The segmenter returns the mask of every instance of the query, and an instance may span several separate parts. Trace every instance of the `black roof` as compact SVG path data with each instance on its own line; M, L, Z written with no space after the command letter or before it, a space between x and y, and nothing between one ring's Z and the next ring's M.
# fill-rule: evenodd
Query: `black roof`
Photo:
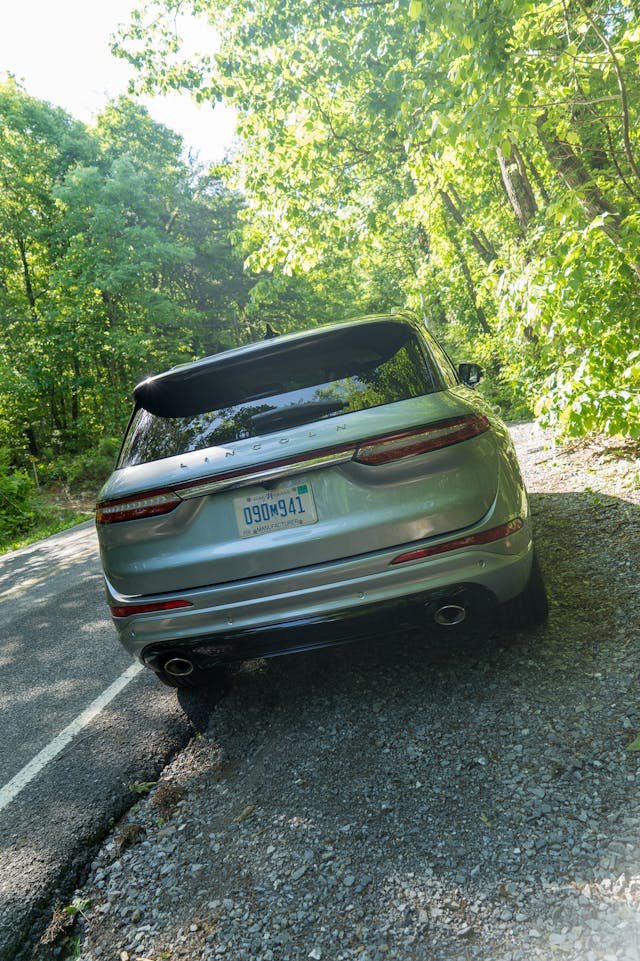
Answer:
M267 339L222 352L169 370L146 379L137 385L134 391L135 405L161 417L190 416L202 410L202 394L210 394L212 381L223 380L228 384L235 370L254 364L264 365L271 358L278 357L280 362L289 360L294 365L296 352L311 349L330 338L334 338L336 352L340 349L340 343L358 337L366 348L367 337L363 335L363 328L375 327L379 338L385 326L390 336L398 331L398 326L417 328L421 325L409 311L395 314L370 316L338 324L327 325L302 332Z

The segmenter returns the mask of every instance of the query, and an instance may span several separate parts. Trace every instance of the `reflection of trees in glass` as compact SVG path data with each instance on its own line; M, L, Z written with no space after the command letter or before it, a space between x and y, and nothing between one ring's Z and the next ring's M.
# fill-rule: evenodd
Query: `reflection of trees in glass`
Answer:
M366 409L432 392L433 387L418 347L413 341L398 350L392 357L381 363L318 389L317 396L324 398L338 398L346 402L345 413Z
M216 426L208 432L208 440L210 446L248 438L255 435L256 431L252 423L252 418L255 414L271 410L271 405L267 403L248 405L238 407L231 407L219 413L220 419Z
M251 423L251 418L255 413L268 410L270 405L262 404L220 410L198 414L190 417L172 418L159 417L143 410L138 411L130 428L120 461L120 466L138 464L217 446L256 435Z
M355 350L338 360L344 375L336 376L336 363L317 364L311 351L298 361L295 371L270 396L239 404L231 404L214 410L183 418L160 418L141 410L137 414L123 453L122 464L133 464L176 455L271 433L278 430L371 408L419 396L434 391L433 382L417 342L412 339L405 342L386 359L381 362L379 356L365 364L358 360ZM338 409L322 411L319 407L334 401ZM273 420L255 415L274 412ZM291 421L287 421L287 411L291 411Z
M382 403L409 398L432 392L433 384L425 365L420 349L415 341L411 341L404 346L391 358L372 372L370 380L371 385L379 391L383 398Z
M128 432L119 462L120 466L144 463L157 459L162 459L194 449L190 445L190 436L195 434L197 428L189 423L194 419L180 418L160 418L144 410L138 410Z

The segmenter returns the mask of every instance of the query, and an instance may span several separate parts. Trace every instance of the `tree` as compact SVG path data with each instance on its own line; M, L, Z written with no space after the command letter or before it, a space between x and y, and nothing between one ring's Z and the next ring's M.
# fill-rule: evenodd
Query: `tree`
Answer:
M243 256L232 247L242 201L223 187L219 177L196 172L181 157L181 138L152 121L144 109L124 99L108 106L91 131L52 106L33 99L12 82L0 89L2 196L0 200L0 317L0 445L10 443L16 463L27 453L40 458L75 455L96 444L96 438L123 429L131 390L137 379L166 366L238 342L242 332L240 321L253 282L243 274Z
M419 310L436 305L429 322L460 346L475 346L505 384L569 430L599 429L640 433L638 390L638 294L640 267L637 137L640 86L638 0L550 2L478 0L471 6L461 0L392 0L319 3L229 0L224 6L208 0L187 3L196 14L206 15L220 35L220 53L196 63L182 63L171 18L182 2L159 0L138 13L119 43L119 52L140 67L144 84L163 82L232 101L238 112L241 143L238 174L252 214L263 225L252 263L276 272L312 271L334 250L352 249L364 288L374 261L397 265L396 237L422 231L430 251L415 271L408 260L395 290Z

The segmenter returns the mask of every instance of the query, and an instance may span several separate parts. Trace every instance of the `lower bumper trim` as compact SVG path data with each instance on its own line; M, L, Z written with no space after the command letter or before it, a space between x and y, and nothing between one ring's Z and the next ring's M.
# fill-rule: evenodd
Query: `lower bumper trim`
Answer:
M160 675L167 660L178 657L187 657L197 672L257 658L267 658L345 644L410 629L430 629L435 634L455 629L455 625L439 626L433 621L437 610L445 604L462 606L466 612L465 623L474 623L488 618L497 606L497 599L492 592L479 585L461 583L441 589L392 600L332 612L322 615L216 634L212 636L150 645L142 651L141 658L146 665Z

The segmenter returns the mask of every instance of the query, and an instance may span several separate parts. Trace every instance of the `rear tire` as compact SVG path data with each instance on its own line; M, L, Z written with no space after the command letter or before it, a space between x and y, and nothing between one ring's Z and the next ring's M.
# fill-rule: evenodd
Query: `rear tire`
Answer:
M498 623L501 628L515 630L542 624L547 620L548 612L548 602L545 588L537 557L534 552L532 567L529 579L525 588L518 596L500 606L498 613Z

